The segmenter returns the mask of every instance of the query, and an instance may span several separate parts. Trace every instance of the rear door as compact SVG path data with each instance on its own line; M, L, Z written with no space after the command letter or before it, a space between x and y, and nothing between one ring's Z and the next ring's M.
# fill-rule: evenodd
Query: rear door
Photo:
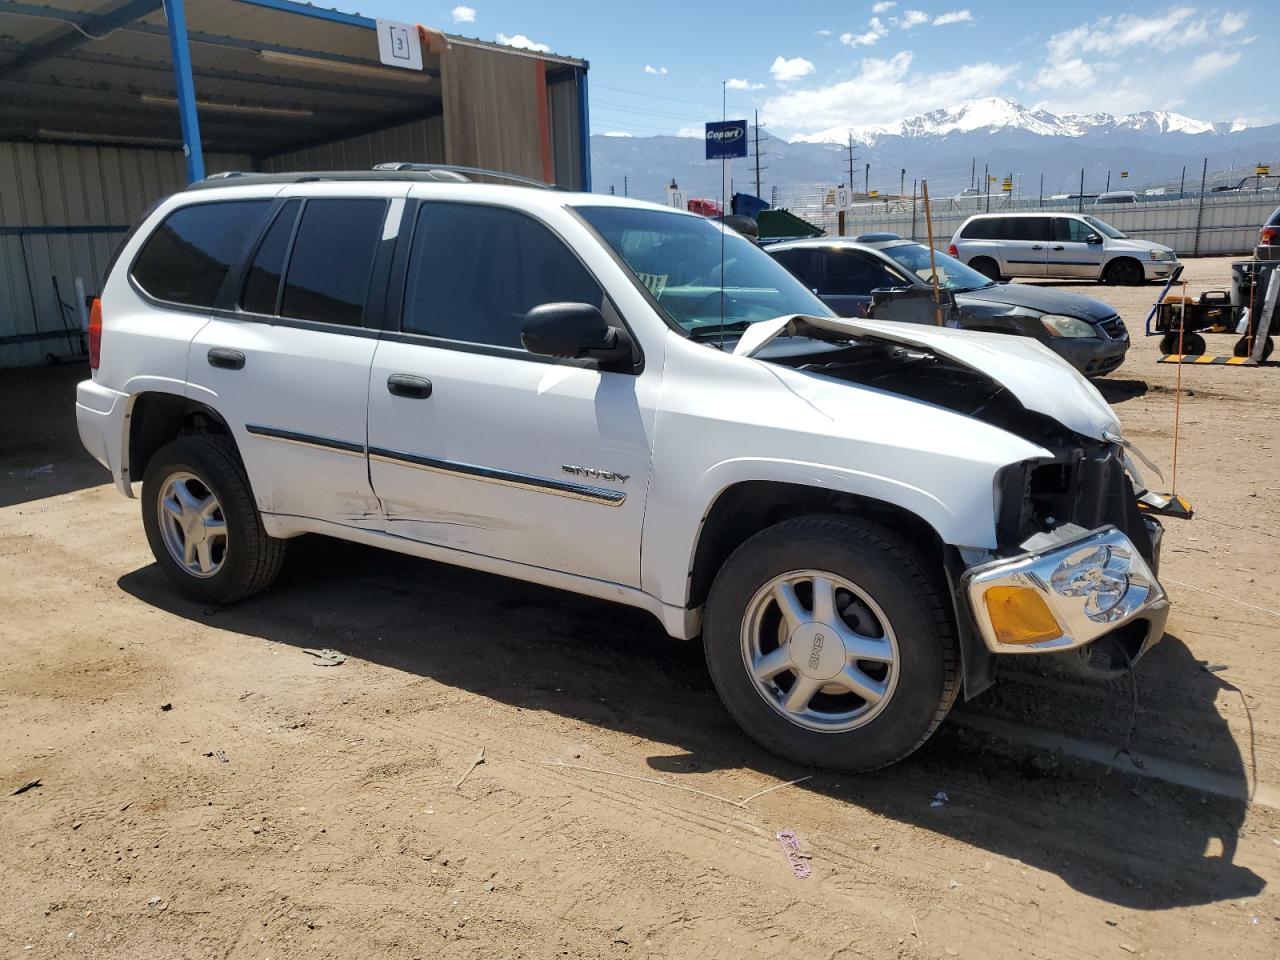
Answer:
M1082 220L1075 217L1062 216L1052 218L1053 238L1049 246L1049 254L1046 272L1048 276L1096 279L1100 276L1104 255L1103 242L1088 243L1090 237L1098 238L1099 234Z
M1050 238L1050 218L1038 216L1007 216L999 219L999 247L1005 275L1015 277L1044 277L1046 273L1046 263Z
M334 184L276 201L271 222L238 271L241 279L193 341L188 364L192 396L221 411L233 431L260 509L265 513L293 515L358 526L380 526L378 504L369 483L365 447L369 372L378 336L376 319L404 199L388 199L385 185Z
M874 289L908 286L910 282L892 271L876 257L862 250L837 248L819 250L823 271L820 292L821 299L841 317L867 317Z

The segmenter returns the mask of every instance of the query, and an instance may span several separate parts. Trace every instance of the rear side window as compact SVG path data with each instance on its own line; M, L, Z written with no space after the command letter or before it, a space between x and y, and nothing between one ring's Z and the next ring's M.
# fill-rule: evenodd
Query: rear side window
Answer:
M793 249L776 252L773 256L775 260L781 264L807 287L812 290L816 289L820 286L816 262L816 252L810 249Z
M247 274L240 305L243 310L254 313L269 315L277 313L279 285L301 201L294 200L287 203L279 212L259 245Z
M1280 225L1280 208L1278 208L1272 215L1268 221L1267 225L1275 226Z
M183 207L170 214L147 240L133 265L132 277L146 293L159 300L196 307L212 307L230 267L269 205L268 199L204 203Z
M450 203L432 203L422 206L417 217L409 264L402 324L402 331L469 343L523 349L520 337L524 315L535 306L556 302L588 303L602 308L603 291L572 252L551 230L524 214L502 208Z
M961 238L971 240L985 240L998 239L998 218L983 218L970 221L962 230Z
M1072 218L1055 218L1053 222L1054 230L1054 240L1058 242L1075 242L1082 243L1087 242L1088 237L1096 233L1082 221Z
M1050 239L1050 218L1044 217L1010 217L1003 219L1003 229L1000 236L1001 240L1022 241L1046 241Z
M870 296L872 290L877 288L903 286L907 283L881 264L863 254L854 252L831 252L826 257L826 282L822 293L832 295Z
M340 325L359 326L362 322L371 273L386 207L386 200L344 198L340 199L311 199L306 202L293 244L281 301L281 316Z

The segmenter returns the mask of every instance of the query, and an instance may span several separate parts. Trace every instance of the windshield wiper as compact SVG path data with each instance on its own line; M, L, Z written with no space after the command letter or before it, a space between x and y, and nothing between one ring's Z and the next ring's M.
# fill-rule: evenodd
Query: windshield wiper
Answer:
M739 320L728 321L723 324L719 323L696 327L689 332L688 337L692 340L719 339L722 333L741 333L757 321Z

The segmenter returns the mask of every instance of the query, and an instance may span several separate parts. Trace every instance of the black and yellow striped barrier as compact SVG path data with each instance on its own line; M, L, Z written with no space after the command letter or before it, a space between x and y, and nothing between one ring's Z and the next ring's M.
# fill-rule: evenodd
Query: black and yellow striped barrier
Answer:
M1168 354L1170 355L1163 355L1158 359L1157 363L1192 364L1219 365L1236 365L1257 366L1258 362L1249 357Z

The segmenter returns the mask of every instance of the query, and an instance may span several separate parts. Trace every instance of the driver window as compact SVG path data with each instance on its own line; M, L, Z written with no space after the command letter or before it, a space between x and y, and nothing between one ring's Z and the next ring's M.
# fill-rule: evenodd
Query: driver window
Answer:
M846 251L837 251L826 256L826 283L823 293L829 295L870 296L872 290L884 287L899 287L905 285L903 280L883 265L859 253Z
M576 257L551 230L529 217L510 209L444 202L423 204L419 209L409 261L401 329L406 332L467 343L522 349L520 334L525 314L535 306L555 302L577 302L602 307L603 291Z
M1054 218L1054 239L1058 242L1067 242L1084 243L1094 231L1083 222L1072 218Z

